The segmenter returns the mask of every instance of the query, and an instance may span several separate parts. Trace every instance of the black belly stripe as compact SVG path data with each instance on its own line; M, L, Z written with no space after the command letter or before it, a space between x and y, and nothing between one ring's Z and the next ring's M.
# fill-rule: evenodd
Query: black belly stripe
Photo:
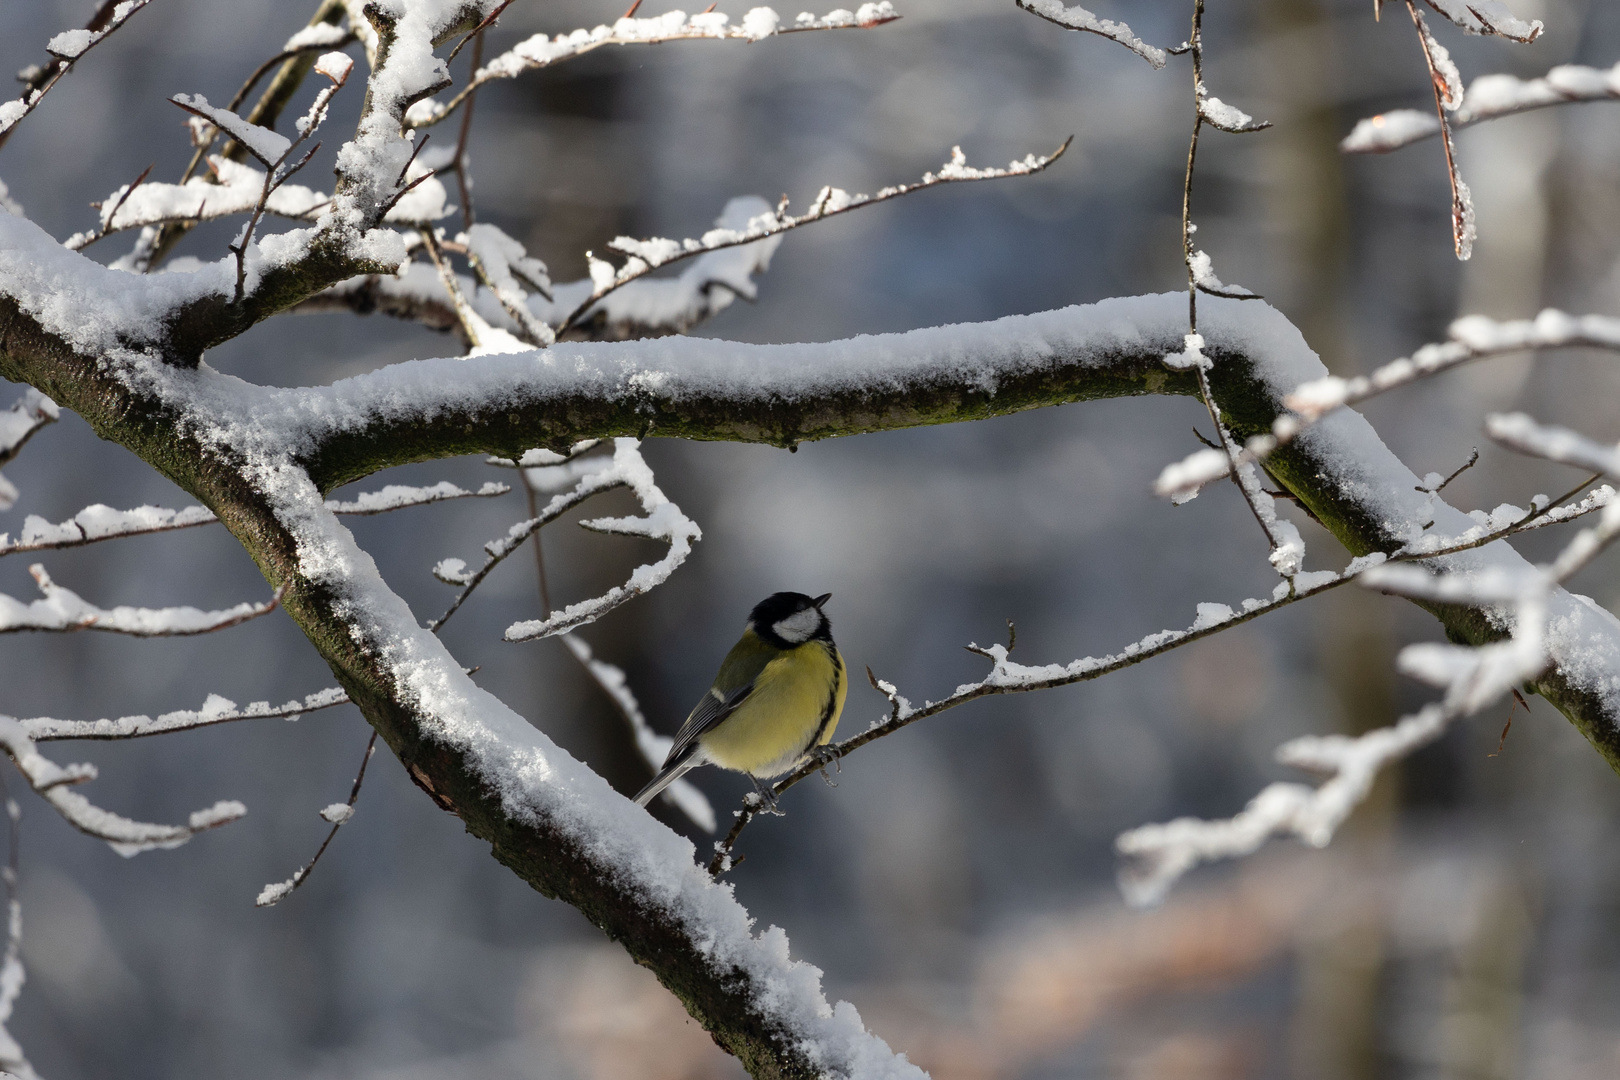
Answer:
M837 699L837 691L840 683L845 675L844 669L836 654L835 648L829 645L822 645L835 665L835 677L829 688L827 704L824 708L821 719L814 734L804 750L806 754L821 743L823 737L832 721Z

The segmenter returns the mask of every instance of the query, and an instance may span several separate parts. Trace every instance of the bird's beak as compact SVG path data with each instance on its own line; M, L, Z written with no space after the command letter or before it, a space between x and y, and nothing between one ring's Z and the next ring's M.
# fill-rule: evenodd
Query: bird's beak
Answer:
M827 593L815 598L812 601L814 607L819 610L831 597L832 593Z

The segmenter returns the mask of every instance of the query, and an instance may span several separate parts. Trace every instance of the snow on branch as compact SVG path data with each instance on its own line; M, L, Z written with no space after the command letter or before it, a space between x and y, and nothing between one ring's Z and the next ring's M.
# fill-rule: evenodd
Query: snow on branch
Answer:
M1480 35L1499 36L1521 43L1535 42L1545 28L1540 20L1527 21L1519 18L1500 0L1425 0L1428 6L1468 33Z
M26 89L20 98L0 103L0 144L4 141L16 124L35 109L42 99L85 53L116 31L136 12L147 6L150 0L122 0L103 3L85 28L64 31L50 38L45 50L54 57L50 64L25 70L21 75Z
M1144 907L1158 903L1181 876L1200 863L1252 854L1273 836L1292 834L1317 847L1325 846L1349 812L1365 798L1380 769L1439 737L1452 718L1441 706L1432 704L1391 727L1378 729L1352 740L1341 736L1309 736L1286 743L1276 751L1279 762L1330 772L1330 778L1320 786L1278 782L1265 787L1237 816L1213 821L1187 817L1130 830L1116 838L1116 849L1132 863L1120 876L1120 887L1131 904Z
M97 807L70 787L95 779L98 770L91 764L59 766L42 755L18 719L0 715L0 748L11 758L29 785L74 827L91 836L107 841L118 854L129 857L146 850L177 848L199 833L223 825L242 817L247 809L238 801L221 801L206 809L194 812L185 826L142 823Z
M469 497L487 498L503 495L511 490L507 484L487 482L474 491L464 489L448 481L442 481L435 485L424 487L388 485L377 491L359 493L353 500L327 500L326 507L334 513L341 515L369 516L409 507Z
M599 475L598 484L609 478L633 492L645 517L603 518L580 522L582 528L601 533L642 537L668 543L668 551L659 561L637 567L623 586L616 586L603 595L573 604L542 619L515 623L504 632L504 641L519 642L565 633L592 622L625 603L663 583L687 559L693 543L701 537L701 529L661 492L639 450L639 439L617 437L611 465Z
M691 15L678 10L650 18L622 17L611 26L599 25L592 30L580 29L552 38L543 32L525 40L477 70L466 85L445 103L426 98L412 106L405 118L407 127L420 128L441 122L483 84L498 79L513 78L525 72L540 69L608 45L652 44L680 40L737 40L756 42L778 34L808 31L875 27L900 18L890 1L862 3L855 13L841 8L821 18L802 12L792 25L786 25L774 10L764 7L752 8L738 24L732 24L729 15L711 10Z
M1280 439L1293 436L1300 420L1311 423L1339 407L1358 403L1386 391L1478 359L1533 349L1578 346L1620 351L1620 318L1594 315L1574 316L1549 308L1532 320L1497 321L1483 316L1467 316L1452 323L1448 331L1451 341L1423 346L1410 357L1395 360L1367 375L1350 379L1328 376L1299 385L1284 400L1298 418L1283 418L1275 432Z
M847 191L825 185L803 215L787 215L787 201L750 217L742 227L719 225L698 239L675 240L659 237L643 240L620 235L607 246L629 257L619 269L587 252L593 292L566 316L556 331L560 336L585 319L593 307L606 295L664 266L691 257L771 238L798 227L941 184L995 179L1039 173L1063 155L1072 141L1072 136L1047 156L1029 155L1002 168L977 168L968 166L960 146L953 147L951 158L937 172L926 172L918 182L885 187L873 194L850 195Z
M462 586L461 590L444 614L428 625L437 633L495 567L520 548L527 540L544 526L597 494L629 485L630 479L617 451L612 459L591 458L544 466L546 471L555 473L569 489L554 496L537 516L512 526L504 536L485 545L485 561L476 571L469 571L462 559L447 558L436 564L431 572L443 583ZM635 444L636 440L619 440Z
M580 665L607 695L630 727L638 751L654 774L661 768L673 744L673 738L655 733L648 724L623 669L595 658L589 645L573 634L563 634L559 638ZM664 789L663 797L703 830L713 833L717 823L715 812L707 797L693 784L683 779L677 779Z
M1553 68L1545 76L1527 80L1506 74L1493 74L1480 77L1471 84L1452 119L1453 127L1462 127L1508 115L1567 103L1620 100L1620 62L1607 70L1578 65L1564 65ZM1340 145L1342 153L1386 153L1440 133L1439 121L1431 115L1406 108L1360 120Z
M218 518L204 507L192 506L174 510L146 505L123 511L95 503L58 525L34 515L26 517L17 538L0 532L0 556L23 552L65 549L116 538L159 533L214 523ZM490 482L471 492L444 480L435 485L424 487L389 485L377 491L360 493L350 500L326 500L327 509L341 515L373 515L409 507L468 497L493 497L508 493L510 486Z
M123 606L105 610L90 604L71 591L52 582L42 565L36 564L29 568L44 597L26 605L11 597L0 593L0 633L24 631L66 631L96 630L142 637L197 635L231 627L268 613L278 606L280 593L263 603L243 603L228 609L207 612L191 607L152 609Z
M19 720L25 733L36 742L73 739L96 740L118 740L165 734L241 720L283 718L292 721L307 713L349 702L348 694L339 687L331 687L277 706L265 700L239 707L231 700L211 693L198 710L177 710L154 717L139 715L91 721L72 721L43 717Z
M549 272L544 262L529 255L523 245L492 224L476 223L456 238L465 247L469 263L483 285L491 291L502 307L518 325L529 345L550 345L556 338L550 327L530 309L525 283L549 302L553 297Z
M4 465L16 457L26 442L40 429L58 419L60 411L54 401L30 386L12 406L0 414L0 465ZM19 493L15 486L0 473L0 510L8 510L16 503ZM3 534L0 534L0 546L3 546Z
M1061 0L1014 0L1018 7L1066 29L1092 33L1114 41L1140 56L1157 69L1163 69L1168 61L1166 51L1143 42L1125 23L1099 18L1091 12L1079 6L1065 7Z

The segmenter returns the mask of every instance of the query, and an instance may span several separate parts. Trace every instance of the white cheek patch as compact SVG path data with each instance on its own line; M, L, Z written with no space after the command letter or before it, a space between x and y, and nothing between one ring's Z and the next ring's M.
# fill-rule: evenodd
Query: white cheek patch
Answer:
M796 644L809 640L820 626L822 617L820 612L814 608L808 608L773 624L772 630L785 641Z

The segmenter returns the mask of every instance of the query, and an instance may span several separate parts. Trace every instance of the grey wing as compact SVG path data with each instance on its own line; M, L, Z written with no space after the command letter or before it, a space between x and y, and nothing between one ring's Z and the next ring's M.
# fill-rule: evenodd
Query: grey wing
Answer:
M723 721L752 693L755 683L751 681L722 698L716 697L713 691L707 693L691 713L677 733L665 763L666 768L688 756L695 747L696 741L701 735Z

